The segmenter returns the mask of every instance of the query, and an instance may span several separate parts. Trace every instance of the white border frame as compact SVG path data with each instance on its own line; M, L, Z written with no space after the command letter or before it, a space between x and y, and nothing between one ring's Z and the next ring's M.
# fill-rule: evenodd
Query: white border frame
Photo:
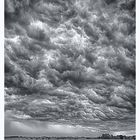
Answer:
M0 0L0 140L4 140L4 0Z
M0 0L0 140L4 140L4 0ZM136 140L140 140L140 112L139 108L140 104L139 98L140 100L140 92L139 94L140 88L140 63L140 45L140 17L138 15L140 12L140 0L136 0L136 32Z

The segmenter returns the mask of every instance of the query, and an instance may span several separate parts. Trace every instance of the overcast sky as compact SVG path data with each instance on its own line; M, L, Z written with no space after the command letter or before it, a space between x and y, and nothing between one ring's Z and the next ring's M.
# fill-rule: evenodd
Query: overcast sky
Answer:
M121 134L126 135L131 135L135 134L135 1L133 0L55 0L5 0L5 135L51 136L98 136L104 133L109 133L115 135Z

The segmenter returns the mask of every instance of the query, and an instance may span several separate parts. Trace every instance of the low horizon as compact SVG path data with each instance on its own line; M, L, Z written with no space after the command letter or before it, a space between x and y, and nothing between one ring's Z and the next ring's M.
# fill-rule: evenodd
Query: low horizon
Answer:
M95 138L100 137L104 134L108 134L114 136L119 136L120 135L129 137L136 136L136 134L130 134L126 135L122 133L123 134L115 134L115 135L108 133L102 133L101 135L95 136L79 136L81 135L77 136L68 136L70 135L58 136L54 135L50 136L44 135L37 136L29 135L31 136L25 135L5 135L5 137L12 137L14 136L17 137L15 136L20 137L88 137Z
M33 136L19 135L8 135L4 137L13 137L13 136L17 137L15 136L20 137L89 137L94 138L101 137L103 135L99 136L94 137L96 136L48 136L44 135L38 136ZM137 136L135 134L133 135L123 135L121 136L126 136L128 137L131 136L129 137L133 136ZM117 135L113 135L113 136L117 136L121 135L121 134Z

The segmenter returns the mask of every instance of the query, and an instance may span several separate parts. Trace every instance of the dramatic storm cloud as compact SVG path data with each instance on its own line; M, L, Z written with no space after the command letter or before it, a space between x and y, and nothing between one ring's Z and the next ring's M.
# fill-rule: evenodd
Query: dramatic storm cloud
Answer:
M125 134L127 135L135 133L135 1L133 0L70 0L5 0L5 123L6 135L55 135L65 135L80 136L84 135L95 136L106 132L114 134Z

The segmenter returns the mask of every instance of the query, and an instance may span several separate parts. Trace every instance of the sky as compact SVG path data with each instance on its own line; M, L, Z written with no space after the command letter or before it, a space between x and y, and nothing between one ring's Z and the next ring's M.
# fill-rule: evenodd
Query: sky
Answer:
M15 135L38 136L46 135L47 136L98 136L104 133L109 133L115 135L121 134L126 135L135 135L135 1L133 0L80 0L5 0L5 135Z

